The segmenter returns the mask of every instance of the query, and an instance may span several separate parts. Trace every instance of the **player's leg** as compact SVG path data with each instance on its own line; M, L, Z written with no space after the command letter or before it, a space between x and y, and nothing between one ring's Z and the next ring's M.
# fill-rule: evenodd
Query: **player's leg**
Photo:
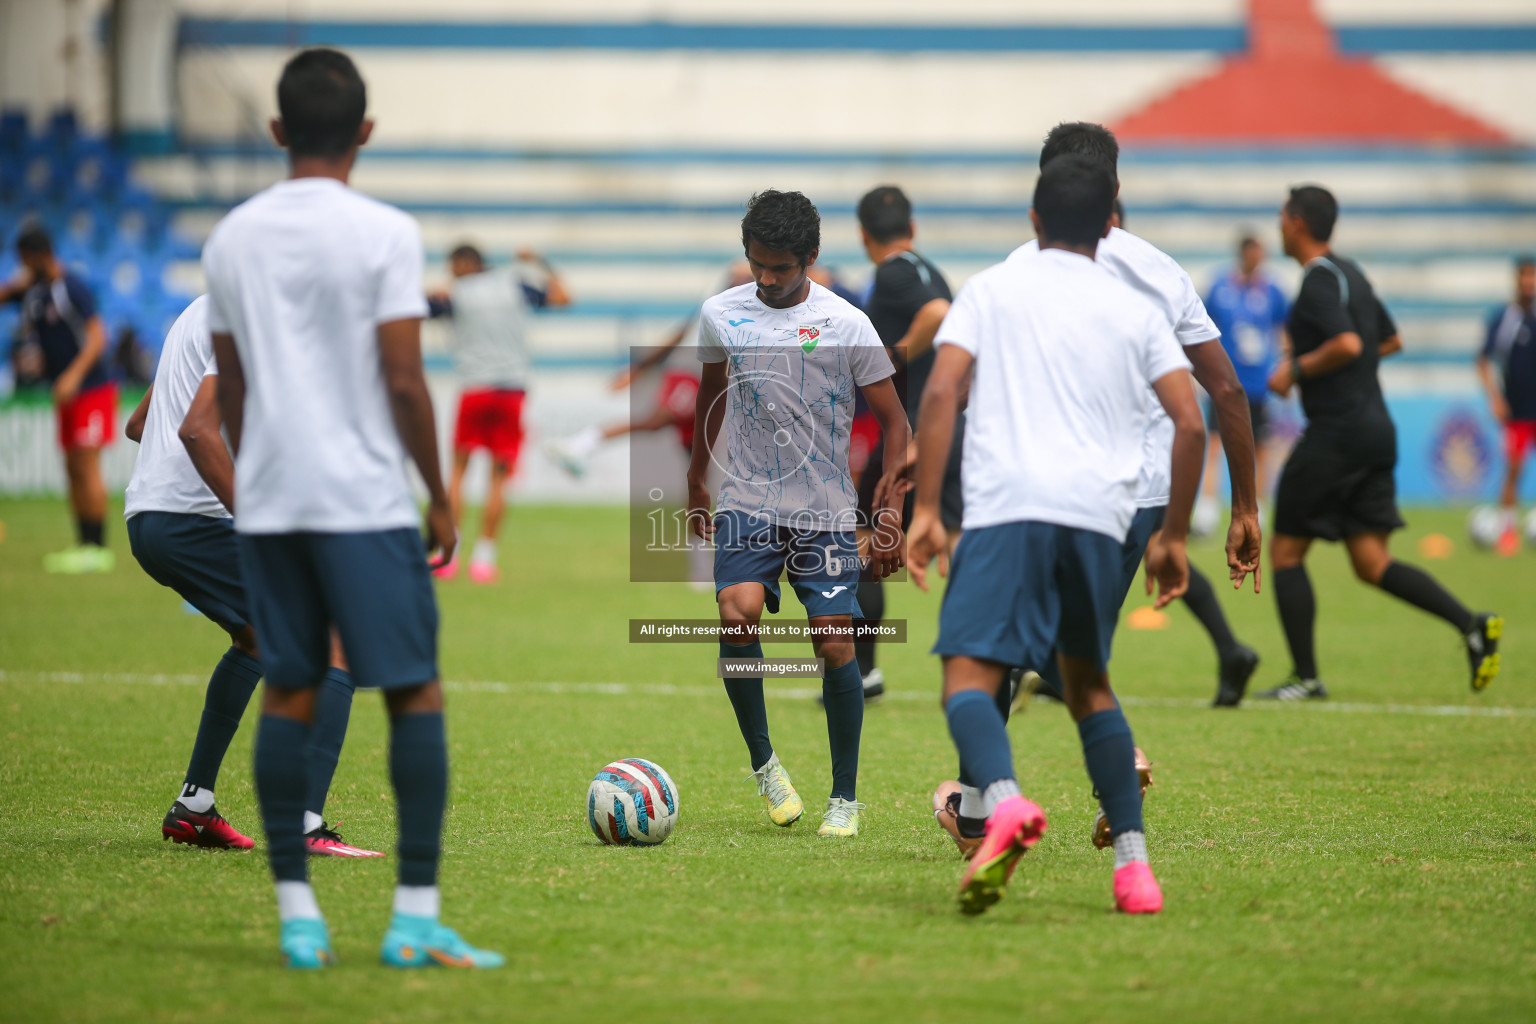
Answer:
M115 560L110 549L105 547L104 524L107 497L100 467L101 447L72 445L64 450L69 505L76 525L77 543L74 547L44 556L44 569L50 572L73 574L106 571L112 569Z
M1255 694L1260 699L1296 700L1327 698L1327 690L1318 675L1315 652L1316 598L1305 564L1305 557L1312 543L1312 538L1275 533L1270 538L1271 585L1276 596L1276 603L1292 664L1292 673L1280 686Z
M1498 642L1502 632L1502 619L1491 613L1473 613L1429 574L1423 570L1393 558L1389 551L1387 533L1363 533L1347 537L1345 541L1353 569L1359 579L1445 621L1458 631L1466 646L1470 667L1472 688L1479 692L1492 682L1499 672Z
M437 665L438 612L419 531L409 528L380 531L316 535L313 544L317 580L357 686L383 690L390 723L389 769L398 809L397 882L393 915L381 949L381 960L394 967L495 967L505 962L499 954L475 949L439 921L438 871L442 828L448 796L448 760L443 697Z
M307 852L302 825L309 780L307 752L318 690L327 667L329 644L329 617L312 560L313 534L243 535L238 536L241 567L254 626L260 639L266 683L262 697L262 714L255 742L254 775L282 925L281 948L291 968L325 967L332 959L327 930L307 875Z
M462 496L463 482L473 453L468 447L460 447L456 441L453 453L448 490L454 525L457 530L462 522L463 501ZM459 567L459 559L457 551L453 558L447 563L432 572L439 579L451 579L458 575ZM464 411L462 403L460 409L459 430L464 428Z
M497 539L506 504L506 493L516 460L492 455L486 500L481 513L480 534L473 546L468 573L471 580L478 583L493 583L498 579L497 558Z
M1507 557L1518 553L1520 545L1518 506L1518 489L1526 456L1532 444L1536 442L1536 421L1511 421L1504 424L1506 465L1500 498L1503 521L1501 533L1497 545L1497 551Z
M356 858L383 857L384 853L349 845L339 832L325 821L323 813L348 728L356 684L350 672L337 634L332 631L330 665L324 676L318 692L307 753L309 778L309 786L304 815L305 843L311 855Z
M1253 649L1240 643L1233 633L1214 589L1208 578L1191 563L1189 567L1189 584L1182 601L1208 633L1218 655L1218 686L1213 706L1235 706L1241 702L1249 680L1258 666L1259 656Z
M1131 728L1110 686L1107 668L1123 595L1121 588L1124 570L1121 546L1105 535L1085 530L1057 528L1059 556L1055 578L1061 600L1056 638L1068 709L1078 727L1086 764L1115 853L1114 896L1121 912L1154 913L1162 908L1162 895L1148 864L1142 810L1144 776Z

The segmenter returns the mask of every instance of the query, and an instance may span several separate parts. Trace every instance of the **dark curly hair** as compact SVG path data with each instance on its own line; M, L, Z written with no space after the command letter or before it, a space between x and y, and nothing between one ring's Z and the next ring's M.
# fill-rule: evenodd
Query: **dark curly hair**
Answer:
M1070 154L1087 158L1100 164L1116 179L1119 150L1118 144L1112 132L1098 124L1087 122L1063 122L1052 128L1045 138L1040 155L1040 166L1041 170L1058 157Z
M820 246L820 218L816 206L801 192L785 192L769 189L753 195L748 202L746 214L742 221L742 243L745 252L753 238L766 249L793 252L802 266L808 265Z

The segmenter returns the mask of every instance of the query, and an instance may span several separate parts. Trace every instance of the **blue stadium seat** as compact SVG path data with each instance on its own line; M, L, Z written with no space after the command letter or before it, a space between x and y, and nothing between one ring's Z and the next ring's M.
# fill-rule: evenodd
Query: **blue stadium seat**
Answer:
M127 162L125 157L114 149L104 138L82 139L75 148L71 187L76 195L111 199L120 196L127 186Z
M74 145L79 136L78 122L73 109L65 108L54 112L50 118L46 127L44 137L51 147L61 152L66 151Z
M23 110L7 109L0 112L0 153L18 153L25 145L29 135L27 116Z

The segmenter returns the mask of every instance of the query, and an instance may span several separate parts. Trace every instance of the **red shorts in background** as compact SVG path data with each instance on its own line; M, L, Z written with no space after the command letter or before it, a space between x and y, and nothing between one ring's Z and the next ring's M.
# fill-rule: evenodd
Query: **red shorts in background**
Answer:
M664 375L657 394L658 404L673 414L676 433L683 448L692 451L696 414L696 400L701 381L699 376L681 371L668 371Z
M1507 459L1511 462L1520 461L1536 442L1536 421L1528 420L1512 420L1505 423L1504 428Z
M855 416L850 429L850 441L849 464L850 473L856 478L863 472L868 463L870 455L881 438L881 429L878 420L872 411L867 410Z
M58 432L59 443L65 450L106 447L115 440L118 391L116 384L111 382L79 392L73 402L57 406Z
M525 391L495 388L465 390L460 397L454 439L454 451L459 452L488 451L493 459L515 469L523 440L522 415Z

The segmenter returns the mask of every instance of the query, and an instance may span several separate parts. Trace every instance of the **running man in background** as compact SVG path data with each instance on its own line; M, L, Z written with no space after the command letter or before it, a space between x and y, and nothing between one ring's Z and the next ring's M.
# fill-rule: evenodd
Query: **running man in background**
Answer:
M892 382L907 414L909 425L915 426L921 395L934 361L933 338L949 308L953 294L939 268L913 250L915 231L910 200L897 186L881 186L864 195L857 206L862 245L875 270L872 288L865 308L871 322L897 368ZM873 531L876 489L884 459L883 439L870 450L868 463L875 471L861 473L858 486L861 538L866 544ZM959 452L963 443L963 416L956 426L953 451L946 476L941 507L946 528L958 535L961 517ZM882 582L872 563L860 578L859 603L865 622L877 626L884 616L885 600ZM883 674L876 664L876 642L862 639L855 647L867 702L884 695ZM908 525L910 496L904 502L902 526Z
M1492 413L1502 425L1505 437L1506 466L1500 501L1504 519L1497 550L1506 557L1519 551L1518 488L1526 457L1536 442L1536 256L1521 256L1515 262L1515 293L1512 301L1490 317L1484 342L1477 361L1477 370L1486 391Z
M832 766L832 787L818 836L857 836L861 808L855 791L865 698L852 640L860 572L855 520L856 492L849 472L849 432L856 388L862 390L888 438L887 470L903 466L908 446L907 421L891 379L895 369L865 313L808 278L820 248L820 215L802 193L767 190L752 196L742 223L742 243L754 281L706 300L700 315L701 380L689 476L689 527L698 537L715 537L714 577L721 625L720 658L761 660L763 653L757 630L764 610L779 612L781 574L786 573L807 613L817 657L824 659L823 693ZM751 761L753 776L773 823L788 827L803 815L803 803L771 745L762 676L724 679ZM882 575L899 569L902 559L899 529L878 532L871 549ZM724 425L727 436L725 478L712 519L708 479L713 447Z
M70 504L76 523L78 545L44 556L44 567L47 572L72 574L110 571L116 562L103 537L107 498L100 462L101 450L115 441L118 392L108 373L105 328L88 285L65 267L55 254L50 237L42 227L33 225L22 230L16 244L22 268L15 280L0 287L0 303L20 302L22 346L35 346L43 355L43 377L51 383L58 424L58 439L64 454Z
M1257 485L1260 498L1268 494L1270 482L1270 426L1268 381L1283 352L1289 349L1284 330L1290 302L1265 267L1265 247L1253 236L1244 236L1238 244L1238 264L1217 278L1205 299L1205 307L1221 333L1221 342L1232 362L1248 402L1255 449ZM1222 447L1214 405L1207 405L1207 430L1209 439L1201 500L1196 506L1196 530L1209 534L1217 522L1217 485Z
M1401 350L1402 342L1396 325L1356 263L1332 251L1330 241L1338 216L1338 202L1325 188L1309 185L1292 189L1279 217L1285 253L1305 269L1300 291L1288 318L1293 357L1274 371L1269 387L1283 398L1298 386L1308 425L1283 468L1278 488L1271 551L1272 578L1279 614L1293 662L1291 677L1257 697L1280 700L1326 699L1328 692L1318 673L1314 649L1315 598L1304 561L1314 541L1344 542L1357 578L1450 623L1462 639L1470 664L1470 682L1474 691L1484 690L1499 673L1498 644L1504 621L1492 613L1474 614L1425 571L1395 560L1388 550L1390 533L1404 526L1395 499L1396 432L1376 375L1380 359Z
M150 578L169 588L229 634L232 643L208 681L205 703L182 789L161 824L163 837L203 848L250 849L254 841L234 829L215 807L215 785L222 762L261 674L258 647L250 616L231 511L234 507L234 465L222 435L216 395L217 373L207 321L207 297L199 297L179 316L166 336L153 384L130 419L124 433L141 446L125 496L125 516L132 552ZM353 679L338 660L333 662L322 683L306 758L309 781L304 823L305 841L311 855L376 858L384 854L351 846L323 820L322 813L346 733L354 689Z
M448 791L448 754L437 662L437 609L405 460L409 453L428 491L427 544L445 563L458 543L439 462L436 429L420 351L424 260L419 228L409 215L352 190L346 182L374 124L366 118L366 88L352 60L334 49L304 49L287 62L278 85L274 139L289 152L290 176L232 210L213 230L203 251L221 413L235 457L238 545L266 680L255 752L255 774L281 922L281 949L291 968L321 968L334 961L329 934L308 879L302 824L308 780L304 767L333 626L358 685L382 688L390 722L389 767L398 808L397 885L392 919L381 946L382 962L396 967L495 967L505 962L498 954L475 949L439 921L438 867Z
M1148 862L1134 741L1107 674L1113 635L1126 590L1123 545L1133 522L1145 461L1144 440L1151 427L1149 388L1172 424L1168 498L1146 552L1148 591L1157 580L1160 606L1177 597L1186 584L1185 536L1199 478L1205 436L1185 354L1164 311L1094 261L1101 240L1108 234L1117 181L1104 162L1069 154L1046 163L1035 188L1032 213L1039 246L1016 253L967 282L936 337L939 350L921 407L910 569L914 582L926 589L928 565L938 557L940 574L948 573L948 536L940 512L941 491L961 390L972 373L964 453L964 526L943 600L935 652L943 658L945 712L967 785L979 794L985 833L962 876L958 899L963 913L979 914L1001 898L1019 858L1048 827L1042 808L1021 796L1000 699L1009 667L1058 661L1068 709L1077 723L1089 774L1107 818L1115 855L1113 898L1123 913L1157 913L1164 901Z
M450 253L451 287L429 298L430 316L452 318L451 345L457 374L464 387L460 395L453 444L454 453L449 492L455 530L461 525L463 480L474 452L484 449L490 459L489 487L481 513L480 534L472 549L468 574L472 582L487 584L497 581L497 537L505 506L507 484L516 467L524 435L522 418L530 367L526 336L531 309L569 305L570 298L559 277L541 257L528 250L517 254L521 264L538 266L543 279L533 281L519 268L496 269L488 267L479 249L464 243ZM440 578L451 579L459 572L457 557L434 572Z

